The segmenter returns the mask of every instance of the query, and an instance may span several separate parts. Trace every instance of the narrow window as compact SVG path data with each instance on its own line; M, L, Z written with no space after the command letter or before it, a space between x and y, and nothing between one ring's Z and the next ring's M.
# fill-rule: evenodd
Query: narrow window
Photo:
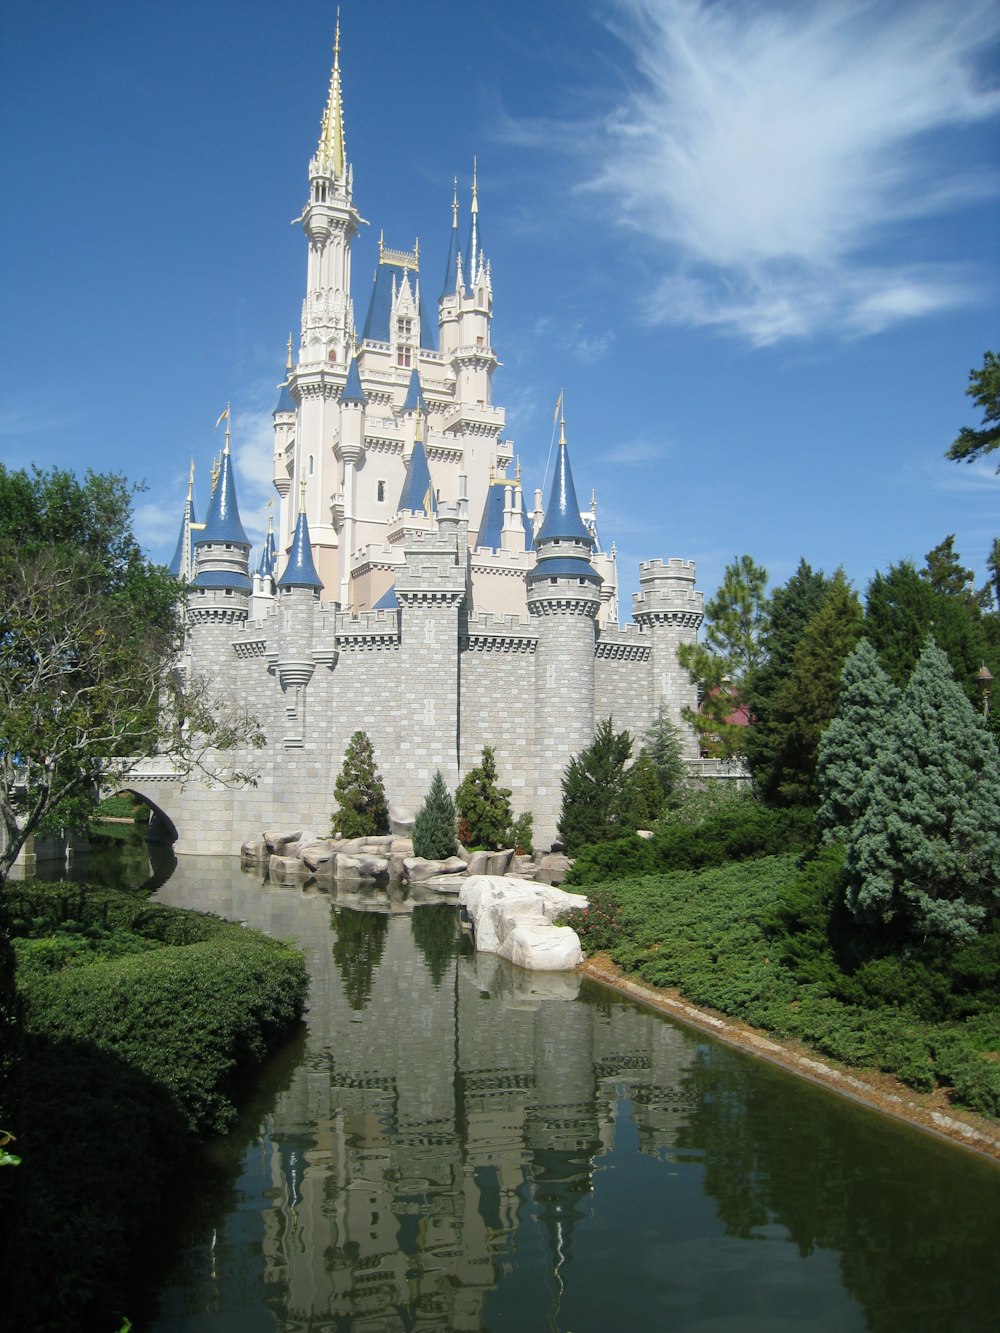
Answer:
M384 480L377 480L377 502L381 503L385 501L385 490L386 484Z
M308 463L308 473L311 477L314 473L314 456L309 454Z

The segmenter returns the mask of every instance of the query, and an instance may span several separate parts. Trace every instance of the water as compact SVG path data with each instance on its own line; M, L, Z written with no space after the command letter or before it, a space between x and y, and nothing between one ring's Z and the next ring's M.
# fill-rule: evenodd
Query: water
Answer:
M313 978L307 1028L265 1067L238 1130L206 1151L177 1242L165 1242L155 1315L141 1325L158 1331L387 1330L669 1330L681 1333L830 1330L994 1332L1000 1325L1000 1171L992 1164L818 1089L573 976L536 977L467 950L451 910L357 895L342 898L263 884L228 860L183 858L157 895L160 900L215 911L300 943Z

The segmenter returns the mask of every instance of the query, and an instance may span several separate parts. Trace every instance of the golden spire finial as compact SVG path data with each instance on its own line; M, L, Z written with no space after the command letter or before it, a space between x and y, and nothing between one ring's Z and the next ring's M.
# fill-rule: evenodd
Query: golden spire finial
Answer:
M214 495L221 472L221 454L213 457L211 472L211 490Z
M317 157L319 170L325 173L331 172L337 178L344 175L346 164L346 155L339 60L340 48L340 19L338 7L335 31L334 56L327 103L323 116Z
M454 178L453 201L452 207L453 213L453 229L458 229L458 218L459 204L458 199L457 174Z
M491 462L489 473L489 486L492 487L495 482L495 465Z
M287 345L286 370L290 372L293 366L292 357L292 345L293 341L291 331L288 336Z
M384 251L384 230L380 229L378 241L379 249L379 262L382 262Z

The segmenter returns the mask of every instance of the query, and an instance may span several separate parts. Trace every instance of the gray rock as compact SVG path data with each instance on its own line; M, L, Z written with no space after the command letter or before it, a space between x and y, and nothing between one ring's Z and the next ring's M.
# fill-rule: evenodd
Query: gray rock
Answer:
M432 860L416 857L405 857L403 861L404 868L407 879L413 883L422 882L434 876L453 874L465 874L466 870L465 862L457 855L443 860Z
M336 864L336 875L338 879L377 879L389 876L389 860L384 857L338 853Z
M390 829L394 835L411 836L416 814L401 804L389 803L389 811Z
M299 857L309 869L315 871L320 866L334 859L337 854L333 840L329 839L315 842L301 844L298 853Z
M278 883L298 881L304 879L306 872L306 868L303 862L296 857L284 856L272 854L268 862L268 873L270 878Z
M499 956L507 959L519 967L534 971L567 971L577 968L584 959L578 936L572 929L555 927L547 923L538 924L531 922L522 921L510 932L497 951Z
M281 831L265 831L262 836L265 844L269 852L280 853L281 849L289 843L300 841L302 836L301 830L293 832Z
M506 875L514 855L513 849L504 849L489 854L487 874L498 876Z

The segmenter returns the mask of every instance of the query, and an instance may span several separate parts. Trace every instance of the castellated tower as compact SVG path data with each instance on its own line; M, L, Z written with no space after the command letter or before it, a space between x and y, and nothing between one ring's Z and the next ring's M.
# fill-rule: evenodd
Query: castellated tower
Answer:
M633 594L633 618L651 640L650 671L654 717L664 706L671 721L677 726L684 741L686 758L698 759L697 737L681 715L684 708L697 709L697 691L687 671L678 661L677 650L681 644L694 643L703 618L703 594L695 589L695 562L672 558L666 564L659 558L640 564L640 592Z
M306 743L306 690L315 670L314 641L315 610L322 585L312 558L307 517L305 511L305 485L303 481L299 514L286 567L277 584L278 616L276 671L285 700L284 749L300 748Z
M236 495L234 471L229 446L229 432L227 419L226 442L205 523L194 542L194 578L188 589L186 618L189 631L188 646L192 660L196 660L199 672L206 677L225 680L231 672L231 640L236 629L247 621L252 583L249 573L250 544L240 518Z
M534 739L536 779L534 809L538 840L543 845L555 837L561 805L561 779L568 760L592 743L595 723L595 624L600 603L601 579L590 562L593 541L581 518L571 471L563 419L560 429L559 455L544 519L535 537L536 567L527 575L527 603L538 633L535 657L535 718Z

